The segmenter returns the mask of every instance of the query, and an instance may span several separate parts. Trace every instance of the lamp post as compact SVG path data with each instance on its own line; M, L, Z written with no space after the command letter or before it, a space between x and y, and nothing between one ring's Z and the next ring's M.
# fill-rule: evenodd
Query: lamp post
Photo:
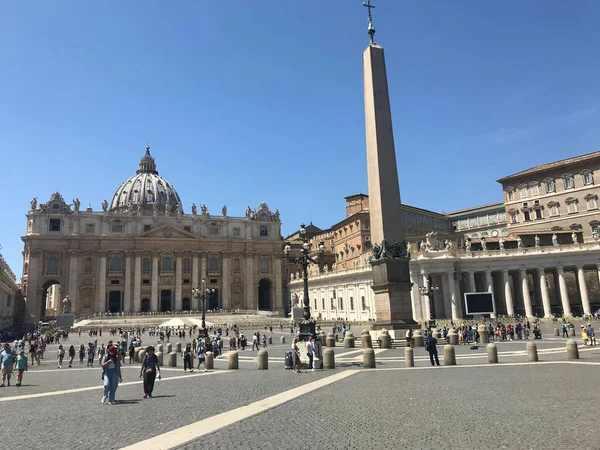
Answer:
M308 286L308 266L311 264L319 264L321 255L322 256L326 248L322 240L318 245L317 250L318 256L316 259L309 256L309 243L307 238L305 225L301 223L300 232L300 236L303 241L299 256L295 258L290 256L291 250L291 246L287 243L284 248L284 255L285 259L288 264L300 265L302 267L304 296L303 303L303 315L304 321L300 322L300 327L299 339L303 341L311 337L315 338L316 334L316 328L314 319L311 321L310 304Z
M193 298L201 300L202 309L202 313L201 324L203 331L204 338L208 337L208 334L205 321L206 302L210 295L214 293L216 289L206 288L206 283L204 277L201 281L201 287L193 288L192 293Z
M430 314L429 315L429 327L435 327L434 298L435 294L439 291L440 287L436 285L432 285L431 280L428 280L427 286L420 286L419 291L422 296L428 297Z

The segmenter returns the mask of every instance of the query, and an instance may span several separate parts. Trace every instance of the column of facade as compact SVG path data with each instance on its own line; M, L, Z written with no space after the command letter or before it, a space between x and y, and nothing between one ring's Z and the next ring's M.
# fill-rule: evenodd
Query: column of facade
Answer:
M505 301L506 305L507 315L511 316L514 315L514 306L511 287L510 282L510 278L508 270L504 269L502 272L504 288L504 293Z
M100 253L100 257L98 259L98 282L97 303L96 308L97 312L105 312L107 308L106 307L106 271L107 257L105 253Z
M182 311L182 297L183 263L182 254L177 254L176 258L175 277L175 285L176 283L175 292L175 305L174 309L177 311Z
M274 311L283 311L283 298L282 275L282 267L283 263L281 254L276 254L274 257L275 289L275 297L272 303L272 307ZM314 296L315 305L318 305L318 299L316 293ZM356 301L355 297L355 311L358 310ZM312 317L316 317L316 315L313 311L314 316ZM355 292L358 292L358 289L355 289Z
M222 285L221 308L226 310L231 309L231 256L227 253L223 253L222 258Z
M159 266L159 256L156 254L152 254L152 267L151 290L151 311L155 312L159 311L158 298L158 288L159 272L158 274Z
M125 257L125 281L124 292L123 307L123 311L127 312L131 312L133 304L132 297L132 282L133 262L132 258L131 253L127 253Z
M584 315L591 315L591 310L588 292L584 276L584 270L583 266L577 266L577 275L583 310Z
M253 310L258 308L254 301L256 287L254 281L254 255L251 253L247 253L245 263L246 274L245 281L245 285L244 289L246 298L245 305L245 309Z
M452 317L452 304L451 293L449 287L448 278L446 274L442 274L440 278L441 280L442 288L443 310L444 308L443 314L443 318L447 319ZM441 318L441 314L437 316Z
M199 267L199 263L198 254L194 253L192 257L192 277L191 281L192 285L192 289L199 287L198 278ZM200 306L198 304L199 300L192 295L192 299L191 300L192 304L191 309L194 310L200 310Z
M140 252L136 252L135 255L134 280L133 297L132 303L134 312L141 312L141 288L142 266L142 258Z
M37 250L29 250L29 264L25 289L26 305L27 313L25 319L26 323L35 322L39 321L44 314L46 313L41 311L43 299L40 297L43 295L42 290L39 286L43 268L43 255L41 251ZM35 317L31 317L32 313Z
M523 269L519 269L520 278L521 282L522 295L524 304L525 312L526 317L533 317L532 303L529 290L529 286L527 273L526 269L522 268Z
M79 312L81 303L78 297L78 261L77 252L70 252L69 275L68 291L69 297L71 301L72 308L70 312L76 314ZM62 306L60 303L57 308L62 312Z
M201 254L200 267L200 273L199 278L200 276L200 281L205 279L207 283L208 282L207 277L207 256L206 252Z
M551 317L552 315L551 306L548 287L545 272L545 268L538 268L539 276L539 280L542 299L543 307L544 317Z

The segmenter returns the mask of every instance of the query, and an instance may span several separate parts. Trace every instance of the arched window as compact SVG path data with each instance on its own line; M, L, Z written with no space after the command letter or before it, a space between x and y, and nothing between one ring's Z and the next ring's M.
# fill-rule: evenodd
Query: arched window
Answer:
M183 272L185 273L189 273L190 271L190 263L189 259L187 259L183 261Z
M93 262L91 257L89 257L85 259L84 266L84 272L87 274L92 273L93 269Z
M50 274L58 274L58 258L55 256L51 256L48 258L47 267L47 273Z
M111 260L110 271L113 272L121 272L122 268L121 265L121 261L120 257L116 256L113 256Z
M172 262L171 257L167 256L163 258L162 263L162 271L172 271Z
M144 259L143 262L143 267L142 271L145 273L150 273L151 269L150 260L148 259Z
M261 261L261 273L269 273L269 260L265 258L262 258Z
M215 257L211 257L208 262L209 270L210 271L217 271L218 269L218 263L216 258Z

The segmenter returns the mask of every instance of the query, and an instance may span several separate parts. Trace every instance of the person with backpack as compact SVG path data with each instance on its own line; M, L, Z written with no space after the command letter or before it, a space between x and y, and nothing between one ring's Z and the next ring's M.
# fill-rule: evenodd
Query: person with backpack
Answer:
M68 352L69 358L69 363L68 367L71 368L72 366L73 361L76 353L74 345L70 345Z
M152 394L154 387L156 377L161 378L158 358L154 352L154 347L149 345L146 349L146 354L142 362L142 365L140 371L140 377L143 377L144 392L143 397L144 399L148 398L152 398Z
M62 344L60 344L57 353L58 364L58 368L59 370L62 366L63 360L65 355L65 351Z
M431 365L433 366L435 365L440 366L437 349L437 340L431 333L426 340L425 348L428 352L429 354ZM435 359L435 363L434 365L434 361Z

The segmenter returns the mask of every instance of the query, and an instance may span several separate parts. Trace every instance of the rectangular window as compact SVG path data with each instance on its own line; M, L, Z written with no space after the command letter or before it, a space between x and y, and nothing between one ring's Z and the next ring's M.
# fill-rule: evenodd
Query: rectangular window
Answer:
M210 227L209 230L209 234L212 235L219 235L219 228L217 227Z
M338 302L339 309L340 311L344 309L343 304L343 298L341 297L339 297Z
M115 224L111 225L111 232L114 233L122 233L124 230L124 226L120 224Z
M120 280L116 279L112 279L111 282L112 285L116 285L120 284Z
M150 285L150 279L143 279L142 282L142 284L146 285Z
M326 299L322 298L322 310L325 311L325 300Z
M332 298L330 299L331 303L331 310L335 310L335 306L334 299Z
M365 296L361 296L361 299L362 311L366 311L367 307Z
M86 223L85 228L85 233L90 234L94 234L95 232L95 224L91 223Z
M184 231L189 232L191 232L191 227L189 226L184 226Z
M183 279L183 284L190 284L190 279Z
M350 297L350 310L353 311L354 311L354 302L353 297Z
M60 232L61 228L61 219L50 219L49 224L49 231L52 232Z
M144 225L144 229L143 227L144 232L152 230L151 229L151 225Z
M268 236L268 226L264 225L261 225L260 228L260 235L261 237L265 237Z
M549 181L545 182L546 193L551 193L555 192L555 183L552 179L552 181Z
M598 208L597 199L596 197L590 197L586 200L587 204L587 209L590 210L596 209Z
M524 211L523 213L524 221L526 222L531 220L530 213L529 211Z
M585 185L589 185L593 184L593 177L592 173L586 173L582 175L583 180L583 184Z
M574 188L574 181L573 177L568 177L564 178L564 185L565 189L569 189Z
M553 205L549 207L549 214L551 217L558 216L559 214L559 210L557 205L555 204L553 204Z
M509 201L514 201L514 191L512 190L507 192L507 196Z
M143 269L142 269L144 273L149 273L151 269L150 268L150 260L148 259L144 259L143 262Z
M521 188L521 198L523 199L527 198L528 194L528 190L525 186L525 188Z
M531 192L533 196L538 196L539 194L539 187L538 185L535 185L531 186Z
M568 213L577 213L578 211L577 207L577 203L575 202L571 202L567 204Z
M234 227L233 230L233 236L240 236L241 232L240 233L240 228L238 227Z
M543 219L543 214L542 210L538 208L538 209L535 210L535 218L538 219Z

